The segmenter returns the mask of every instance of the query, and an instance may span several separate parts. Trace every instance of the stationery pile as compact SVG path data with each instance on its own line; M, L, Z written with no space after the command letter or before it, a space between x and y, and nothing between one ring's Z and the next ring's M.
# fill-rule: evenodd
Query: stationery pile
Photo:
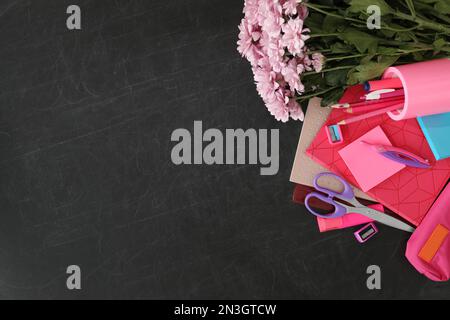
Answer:
M298 184L294 193L294 200L304 204L318 220L319 228L322 232L361 225L366 225L355 232L356 240L364 244L378 234L377 222L414 234L409 243L408 258L418 270L434 280L447 280L450 276L450 248L448 202L450 191L444 192L450 176L450 64L449 54L450 26L448 16L450 6L444 1L412 0L408 1L378 0L374 3L365 1L317 0L245 0L242 20L239 26L238 52L251 63L257 90L269 111L278 121L305 120L291 179ZM375 25L368 13L373 4L381 11L382 21ZM307 114L303 112L309 102Z
M450 187L446 187L450 178L450 59L439 59L431 61L388 68L381 79L349 87L338 103L329 108L321 108L319 99L311 99L305 118L290 181L297 183L294 193L294 201L305 205L309 212L317 217L319 230L323 232L351 227L360 226L354 234L358 242L365 243L378 234L377 222L413 234L408 247L407 258L423 274L435 281L447 281L450 277L450 239L448 235L450 228Z

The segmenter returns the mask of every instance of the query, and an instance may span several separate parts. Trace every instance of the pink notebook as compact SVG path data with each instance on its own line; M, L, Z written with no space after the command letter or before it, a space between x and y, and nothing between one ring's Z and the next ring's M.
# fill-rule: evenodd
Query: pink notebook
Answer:
M450 159L435 161L433 154L424 136L416 119L405 120L397 122L384 115L375 117L342 127L345 143L341 145L330 145L325 129L320 130L315 139L307 150L307 154L313 159L329 170L341 175L354 185L358 187L358 183L339 154L339 151L377 126L381 126L386 135L394 146L406 149L426 159L431 160L432 169L417 169L408 167L395 174L372 189L367 194L415 225L419 225L438 196L443 189L450 177ZM355 86L348 89L340 103L359 101L365 92L362 86ZM343 111L336 109L331 114L326 125L334 124L350 116Z

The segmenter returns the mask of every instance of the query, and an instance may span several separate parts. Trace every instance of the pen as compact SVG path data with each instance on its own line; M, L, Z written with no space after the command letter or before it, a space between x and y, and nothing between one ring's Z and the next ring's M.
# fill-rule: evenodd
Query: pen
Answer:
M340 109L352 108L356 108L368 106L373 105L377 105L382 103L393 102L400 102L405 98L401 97L394 97L392 98L376 100L371 100L353 103L336 104L330 107Z
M382 89L392 88L395 89L399 89L403 88L403 84L400 78L392 78L390 79L386 79L373 81L369 81L365 83L364 88L367 91L376 91Z
M386 98L400 97L404 97L405 93L403 88L399 90L383 90L375 91L365 95L366 96L360 99L369 101L374 100L378 100Z

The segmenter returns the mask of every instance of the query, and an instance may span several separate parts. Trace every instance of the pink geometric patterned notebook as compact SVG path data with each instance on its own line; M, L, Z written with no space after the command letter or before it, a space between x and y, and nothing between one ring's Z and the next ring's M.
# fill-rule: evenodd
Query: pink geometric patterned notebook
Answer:
M342 176L355 186L360 187L343 160L339 155L339 151L374 128L380 126L393 145L405 149L431 161L432 169L418 169L407 167L367 192L367 194L375 199L408 221L417 226L419 225L446 184L450 177L450 159L436 161L416 119L411 119L397 122L384 115L371 118L342 127L345 143L340 145L331 145L326 134L326 126L333 124L352 116L337 108L331 114L325 126L319 132L307 151L308 156L330 170ZM365 92L362 86L355 86L348 89L339 103L360 101Z

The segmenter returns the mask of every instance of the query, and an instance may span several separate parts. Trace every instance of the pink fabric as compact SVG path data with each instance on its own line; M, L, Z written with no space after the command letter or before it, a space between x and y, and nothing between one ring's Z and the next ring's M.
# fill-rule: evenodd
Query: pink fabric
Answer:
M450 237L446 238L431 263L427 263L418 256L420 252L438 225L441 225L450 230L450 185L449 183L442 193L409 241L407 247L406 256L408 259L417 270L433 281L448 281L450 278Z

